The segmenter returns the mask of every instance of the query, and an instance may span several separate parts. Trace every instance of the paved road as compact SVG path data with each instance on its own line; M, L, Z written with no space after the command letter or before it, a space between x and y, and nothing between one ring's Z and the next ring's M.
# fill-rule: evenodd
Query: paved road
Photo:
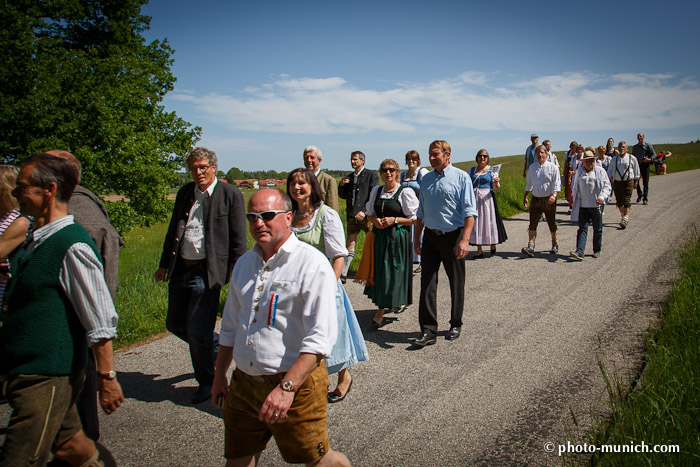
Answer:
M519 251L527 242L527 214L505 221L510 239L500 247L496 257L467 262L467 302L462 337L453 343L440 338L435 346L412 351L408 339L417 335L417 304L412 306L379 332L370 332L368 324L375 310L356 284L346 286L364 330L372 360L353 367L354 385L345 402L329 406L329 428L332 447L345 453L354 465L427 466L478 465L561 465L558 456L544 452L544 443L567 444L567 429L578 435L589 425L591 416L605 411L605 388L598 361L627 375L627 368L638 368L643 351L642 336L668 294L675 266L674 249L690 224L700 222L700 170L651 178L650 205L633 205L628 230L616 230L619 215L613 205L606 208L602 258L576 263L567 258L575 242L575 228L568 220L563 203L558 207L560 255L546 254L550 241L545 225L540 225L536 258L524 259ZM223 424L220 411L205 403L193 408L189 403L194 382L186 346L171 336L117 354L116 363L127 400L115 415L102 417L103 442L111 448L122 466L160 465L207 466L223 464ZM441 337L448 328L449 298L445 276L440 279ZM284 464L272 442L260 460L263 467ZM0 407L0 425L7 418L7 407ZM418 277L414 279L414 300L418 302Z

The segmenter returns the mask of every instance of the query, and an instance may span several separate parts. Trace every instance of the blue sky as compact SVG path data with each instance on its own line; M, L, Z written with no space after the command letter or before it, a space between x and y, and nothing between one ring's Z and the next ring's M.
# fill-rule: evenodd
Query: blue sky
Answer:
M427 147L433 139L445 139L452 145L452 162L472 160L478 149L487 148L492 156L523 154L532 131L552 141L555 150L565 150L572 139L587 145L603 145L608 137L633 143L637 132L643 131L651 143L686 142L700 138L700 36L697 31L700 2L670 0L665 2L635 1L542 2L390 1L213 1L150 0L141 12L152 17L150 30L143 34L149 40L166 38L175 51L173 71L179 81L163 102L166 109L203 128L201 143L218 153L220 171L236 166L244 170L273 169L284 171L301 166L303 147L316 144L323 152L322 168L349 169L350 152L360 150L366 154L368 167L376 168L384 157L396 158L402 165L406 151L416 149L427 166Z

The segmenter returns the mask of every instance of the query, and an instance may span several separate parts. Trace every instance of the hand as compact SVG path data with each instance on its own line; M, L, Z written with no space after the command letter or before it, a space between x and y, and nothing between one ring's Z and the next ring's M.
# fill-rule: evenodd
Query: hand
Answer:
M350 182L349 178L342 178L339 184L339 186L344 186L346 184Z
M295 394L287 391L283 391L279 385L270 392L261 408L259 416L259 420L266 423L272 424L285 418L288 410L294 399Z
M364 212L360 211L355 215L355 219L358 221L362 221L364 220L366 216Z
M549 205L556 203L556 196L553 194L549 196L548 200L548 204L551 204Z
M526 209L528 208L528 199L529 198L525 197L523 202L525 210Z
M212 384L211 396L212 396L211 400L213 405L218 408L223 408L219 406L218 401L219 395L223 395L224 399L227 394L229 389L229 383L224 373L218 379L216 374Z
M383 229L384 228L382 223L381 220L382 219L376 218L373 219L373 224L375 228L379 229Z
M417 255L421 255L421 251L420 238L416 239L418 240L414 239L414 250Z
M467 238L463 235L461 240L458 243L455 249L455 251L457 259L461 259L467 256L469 249L469 245L468 238Z
M154 278L155 282L166 282L167 270L166 268L158 268L156 272L155 273Z
M597 197L596 202L598 205L602 205L605 204L605 200L602 198L598 198Z
M121 404L124 400L122 389L116 378L111 380L100 378L98 378L99 398L100 404L106 414L112 414Z

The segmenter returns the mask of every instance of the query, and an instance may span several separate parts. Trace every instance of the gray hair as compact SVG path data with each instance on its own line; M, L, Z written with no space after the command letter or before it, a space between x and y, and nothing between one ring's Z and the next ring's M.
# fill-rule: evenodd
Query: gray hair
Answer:
M358 155L359 158L363 161L365 161L365 154L360 151L355 151L351 153L351 159L354 155ZM320 159L320 156L319 157Z
M322 158L322 154L321 150L318 147L311 145L305 148L303 152L303 156L308 152L315 152L318 159L321 160Z
M194 161L207 158L209 165L218 165L218 161L215 152L203 147L196 147L185 155L184 160L185 165L189 168Z

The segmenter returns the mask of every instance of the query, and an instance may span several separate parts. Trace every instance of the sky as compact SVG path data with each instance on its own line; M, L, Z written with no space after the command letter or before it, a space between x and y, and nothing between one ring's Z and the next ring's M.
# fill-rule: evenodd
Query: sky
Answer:
M312 144L322 149L322 168L350 170L350 152L359 150L365 153L368 167L376 169L384 158L394 158L403 166L406 152L417 149L426 167L429 142L438 139L447 140L452 148L451 162L472 161L478 150L485 147L492 157L523 154L533 131L552 142L553 150L566 150L572 140L596 147L610 138L635 143L637 132L644 132L649 143L683 143L700 139L700 35L697 31L700 2L671 0L663 2L617 0L577 2L547 1L517 1L470 2L462 0L402 1L215 1L151 0L141 11L151 17L151 28L143 34L148 41L166 39L174 50L172 70L178 81L162 102L167 110L202 128L200 145L216 151L221 169L289 171L302 165L303 148Z

